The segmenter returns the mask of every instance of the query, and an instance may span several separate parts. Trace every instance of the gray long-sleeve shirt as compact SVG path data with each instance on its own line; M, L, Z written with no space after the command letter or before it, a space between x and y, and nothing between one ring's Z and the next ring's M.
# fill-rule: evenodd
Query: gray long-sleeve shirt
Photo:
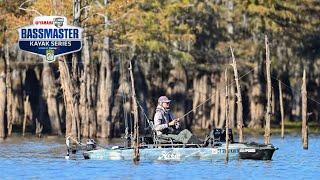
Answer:
M166 131L169 131L171 127L168 126L168 123L174 119L172 114L170 110L165 109L161 106L157 106L156 111L154 118L154 127L156 131L157 135L161 135L162 134ZM178 129L180 125L178 123L175 128Z

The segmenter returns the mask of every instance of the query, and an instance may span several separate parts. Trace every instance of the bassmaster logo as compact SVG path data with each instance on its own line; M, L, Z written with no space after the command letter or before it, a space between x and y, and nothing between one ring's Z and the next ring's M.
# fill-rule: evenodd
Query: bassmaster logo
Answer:
M67 25L67 21L66 17L58 16L38 16L33 21L33 25L23 27L18 29L19 35L19 49L35 54L39 55L45 58L49 62L53 62L55 59L55 57L67 54L81 50L82 46L82 33L83 29L78 27Z

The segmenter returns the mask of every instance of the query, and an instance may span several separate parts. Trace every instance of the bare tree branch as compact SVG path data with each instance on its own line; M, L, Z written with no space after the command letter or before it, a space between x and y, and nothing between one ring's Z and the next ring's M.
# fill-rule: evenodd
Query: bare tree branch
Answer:
M41 16L43 16L40 12L34 9L27 9L22 7L24 4L29 2L33 0L28 0L24 2L19 6L20 11L21 10L23 10L29 12L27 11L32 12L34 12Z

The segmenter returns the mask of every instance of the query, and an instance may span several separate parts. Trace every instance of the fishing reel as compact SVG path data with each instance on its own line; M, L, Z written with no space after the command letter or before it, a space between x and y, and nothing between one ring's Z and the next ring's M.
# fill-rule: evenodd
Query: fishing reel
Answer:
M86 150L88 151L96 149L97 144L96 143L93 139L88 139L86 143Z

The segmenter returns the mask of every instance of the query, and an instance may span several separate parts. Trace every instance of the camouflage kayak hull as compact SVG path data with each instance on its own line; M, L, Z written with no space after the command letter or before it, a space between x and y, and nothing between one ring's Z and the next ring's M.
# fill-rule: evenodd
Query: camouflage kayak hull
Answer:
M206 160L225 159L226 155L226 149L225 144L221 144L220 146L216 147L191 147L185 148L170 147L162 148L158 147L156 148L140 148L140 161L176 161L199 160ZM271 145L265 146L250 145L250 144L235 143L229 145L229 159L248 159L267 160L271 160L273 154L276 148ZM133 148L114 148L112 149L98 149L89 151L85 151L83 154L85 159L104 160L133 160Z

